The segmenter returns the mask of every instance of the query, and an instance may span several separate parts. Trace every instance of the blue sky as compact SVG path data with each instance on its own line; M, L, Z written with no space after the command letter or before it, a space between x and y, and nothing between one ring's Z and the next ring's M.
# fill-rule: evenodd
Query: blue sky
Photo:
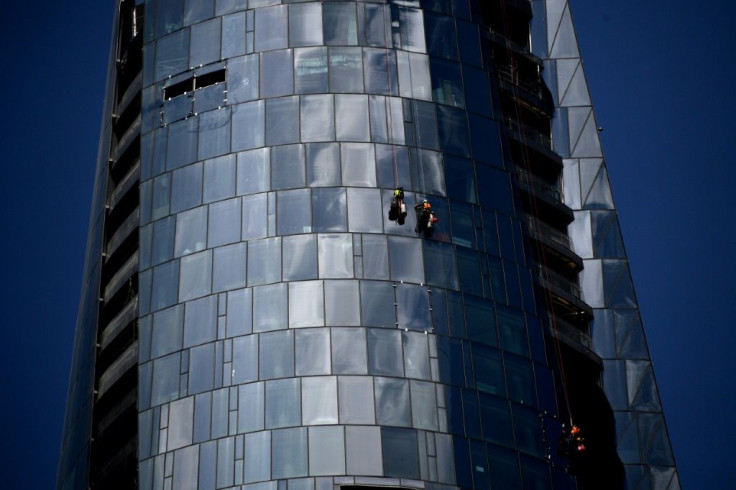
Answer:
M736 181L734 159L727 151L735 135L733 83L736 78L736 43L730 23L736 16L735 3L718 0L705 7L680 0L644 2L572 0L573 13L607 159L608 168L658 382L683 487L697 489L736 488L731 460L736 402L731 377L736 370L736 297L733 282L736 272L732 182ZM53 487L62 425L100 125L113 0L78 0L64 3L13 2L5 7L0 32L4 69L0 80L4 117L0 118L3 151L0 178L0 255L3 259L1 289L0 391L4 396L0 416L7 428L1 441L0 478L5 488L44 489Z

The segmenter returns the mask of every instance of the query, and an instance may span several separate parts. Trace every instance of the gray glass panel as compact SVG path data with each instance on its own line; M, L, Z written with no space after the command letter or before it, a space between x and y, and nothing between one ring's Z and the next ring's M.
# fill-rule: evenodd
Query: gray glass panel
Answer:
M227 325L227 336L231 337L248 334L252 333L252 288L245 290L241 290L228 293L227 298L227 313L226 317Z
M252 241L248 243L248 270L247 274L248 282L248 286L253 285L277 282L281 279L281 249L280 238L271 238L260 240ZM244 199L244 207L246 203Z
M260 354L259 358L260 366L260 379L267 379L294 376L294 350L293 331L281 331L262 334L260 337Z
M301 110L300 114L301 122L301 141L306 142L333 141L335 138L335 131L334 100L332 95L324 94L326 95L307 95L301 97Z
M387 21L385 14L389 13L384 9L384 5L364 4L364 19L362 27L364 31L362 34L365 38L361 40L360 44L365 44L371 46L389 46L388 37L386 33Z
M245 449L244 465L245 482L249 483L268 480L270 478L271 460L271 431L265 431L246 435L244 439Z
M265 107L263 100L236 105L232 107L232 147L233 151L244 150L264 146L265 142ZM239 175L239 179L248 179L248 177Z
M317 475L341 475L345 473L345 460L344 427L309 427L309 468L310 474Z
M230 437L230 438L221 439L217 441L217 487L219 488L229 486L233 484L234 474L234 438Z
M353 276L352 243L352 237L348 234L319 234L318 239L319 276L322 278L350 278Z
M170 181L170 174L165 174L153 180L153 191L151 205L150 219L156 220L169 214L171 186Z
M323 44L322 29L322 12L320 4L294 4L289 7L289 44L292 46L306 46L319 45Z
M198 159L204 159L213 157L230 152L231 132L230 107L224 107L219 109L203 113L200 116L198 153ZM214 102L220 105L224 102L220 99ZM197 101L201 100L203 95L201 92ZM195 110L202 110L197 108L195 101Z
M167 146L167 170L177 168L195 161L197 156L197 150L198 118L190 118L185 120L174 123L169 126L169 134Z
M296 235L282 238L283 250L283 280L288 281L296 280L313 279L317 278L317 240L315 235Z
M341 46L350 45L356 45L358 40L357 35L358 31L357 26L355 3L326 3L323 8L324 22L323 20L324 32L324 42L328 45L337 45Z
M361 302L362 324L368 326L394 327L396 322L394 289L390 283L385 282L361 281Z
M155 265L171 259L173 254L174 234L174 230L175 218L171 216L154 223L152 227L153 234L152 241L151 255L150 264Z
M314 210L313 217L313 229L317 232L343 232L347 230L346 194L344 189L338 188L317 188L312 190L312 206Z
M220 59L221 20L218 18L192 26L191 38L190 57L190 66L198 66L208 64Z
M273 478L290 478L304 476L308 475L307 460L307 428L295 428L291 429L277 430L272 432L272 438Z
M151 401L151 405L154 406L171 401L177 398L179 394L180 353L176 353L153 361L153 371Z
M341 424L375 424L375 419L373 382L371 377L358 377L354 376L346 377L339 377L338 387L339 399L339 419Z
M405 328L428 331L431 329L429 300L428 293L425 287L408 284L399 284L397 287L397 302L398 324L400 328Z
M237 195L250 194L266 191L270 189L270 152L268 148L254 150L243 152L238 154L237 182Z
M359 95L345 94L345 95L335 95L335 119L341 123L336 128L336 139L339 141L370 141L369 127L370 129L369 120L368 97L364 95Z
M243 218L242 239L244 240L264 237L267 233L267 197L265 193L253 196L247 196L243 198ZM256 269L249 272L254 275ZM257 271L261 270L256 263ZM263 277L258 279L262 281Z
M246 243L238 243L236 244L216 249L215 248L213 260L213 292L218 292L245 287L246 282L245 278L246 268Z
M190 447L178 450L174 454L174 462L173 485L183 490L197 490L197 481L199 461L199 449L196 445Z
M244 12L241 12L223 17L222 38L222 57L223 59L239 56L245 54L246 50L245 35L245 31L246 17Z
M186 256L181 259L179 294L179 301L186 301L203 296L211 293L212 261L212 254L210 250L206 250L198 253Z
M294 49L295 77L295 91L300 94L321 93L328 91L328 61L327 48L321 47Z
M410 390L412 402L412 423L415 428L437 431L438 427L435 389L435 385L431 383L415 381L410 381Z
M338 420L337 395L337 377L307 377L302 379L302 423L305 425L315 425L336 424Z
M171 212L173 213L200 205L202 196L202 164L198 163L172 172L172 185Z
M292 49L261 53L261 98L277 97L292 94L294 91Z
M160 39L157 44L156 55L156 68L155 72L156 80L161 80L169 76L177 74L186 70L189 65L188 53L189 49L189 29L184 29L180 31Z
M382 425L411 427L410 403L409 386L408 380L402 379L374 377L375 388L376 408L376 416L377 424Z
M277 145L291 143L297 143L299 140L299 97L294 96L275 99L266 99L266 144L271 145ZM272 155L272 160L275 160L275 155ZM278 168L274 163L274 169ZM285 188L279 186L274 188Z
M173 305L176 301L177 295L177 288L179 272L179 266L178 261L172 261L157 267L153 270L151 303L150 310L153 311Z
M368 279L389 279L387 246L387 241L385 236L367 235L363 235L363 259L364 277Z
M341 181L340 163L339 144L307 144L307 184L312 187L331 186L335 186L340 185Z
M359 427L347 426L346 434L347 474L383 476L382 454L381 447L381 433L379 427Z
M215 340L216 336L217 310L217 296L209 296L194 301L188 302L185 309L184 336L184 348L189 347L211 341Z
M304 329L296 331L295 336L295 349L296 363L295 372L297 376L330 374L330 333L328 329Z
M271 7L258 9L255 10L255 51L265 51L287 47L288 31L287 5L279 5Z
M348 188L348 213L349 231L354 232L374 232L378 233L382 232L382 217L383 213L379 189Z
M392 17L398 13L398 19L400 34L400 40L401 48L408 51L422 52L426 52L424 24L423 19L423 14L422 10L411 8L403 8L392 11Z
M369 370L370 374L379 375L403 376L403 366L401 332L397 330L367 329L367 336Z
M184 308L180 304L171 308L157 312L153 317L151 349L151 357L154 358L181 349L183 334L183 330Z
M271 285L258 287L254 288L253 311L254 316L253 321L253 328L255 332L260 332L273 330L287 328L287 283L280 283Z
M289 328L295 328L315 326L320 326L324 325L324 298L322 285L322 281L289 282Z
M341 48L329 48L329 63L330 91L334 93L356 93L363 92L362 50L359 48L351 48L341 47ZM337 5L332 3L328 5Z
M383 464L385 475L389 476L415 479L419 479L419 464L417 448L417 431L388 428L384 427L381 431L383 446Z
M258 55L250 55L229 60L227 70L227 84L228 90L227 97L229 103L233 104L257 99L259 92L259 59Z
M264 383L260 382L240 386L238 394L238 433L250 432L264 429L265 408Z
M208 246L211 247L232 243L240 240L241 233L240 229L241 219L241 203L239 198L212 203L209 208Z
M300 384L298 378L291 378L266 382L266 428L273 428L295 426L300 425L301 419Z
M324 281L325 295L325 313L327 325L332 326L358 326L360 322L359 291L359 285L357 281Z
M195 394L214 389L215 354L214 344L210 343L197 347L192 348L190 352L189 375L189 394Z
M429 380L431 376L427 335L416 332L402 332L403 342L405 377L425 379Z
M232 383L237 384L254 381L258 380L258 336L254 335L248 335L233 339L232 369L231 373Z
M281 235L287 235L301 233L308 233L312 231L311 222L312 215L311 202L311 194L309 189L298 189L296 190L278 192L277 203L277 215L278 233Z
M222 157L206 161L204 164L204 183L203 200L205 203L233 197L235 194L235 155L231 154Z
M343 184L345 186L376 187L375 159L374 146L370 144L354 143L342 143L341 148L342 176Z
M406 281L420 283L424 283L424 273L422 257L421 241L414 238L395 237L391 236L388 239L389 252L391 268L391 278L395 281Z
M366 336L365 329L341 328L332 328L332 358L333 372L336 374L367 374L367 357Z
M381 49L363 48L364 59L365 81L365 92L371 94L398 95L398 77L396 69L396 59L391 51Z

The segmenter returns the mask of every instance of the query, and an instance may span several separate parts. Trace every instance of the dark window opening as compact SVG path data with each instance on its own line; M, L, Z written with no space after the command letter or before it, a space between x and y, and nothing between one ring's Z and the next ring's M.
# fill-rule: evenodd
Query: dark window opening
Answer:
M179 96L186 94L191 91L220 83L226 81L226 72L225 68L205 74L191 77L164 88L164 100L167 101Z

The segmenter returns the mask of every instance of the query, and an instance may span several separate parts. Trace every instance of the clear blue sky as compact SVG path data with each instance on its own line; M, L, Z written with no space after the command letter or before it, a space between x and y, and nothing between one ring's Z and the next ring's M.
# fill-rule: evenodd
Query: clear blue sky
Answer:
M733 83L736 78L736 41L731 24L736 15L735 3L719 0L703 6L680 0L644 2L633 1L571 0L591 92L602 133L604 149L657 378L683 486L688 489L736 489L732 458L736 402L731 377L736 371L736 297L733 279L736 275L733 192L736 170L730 151L736 132ZM3 99L0 210L2 273L0 367L0 417L6 428L0 442L0 479L4 488L45 489L53 487L66 394L101 114L113 0L76 0L72 2L12 2L5 6L0 33L4 69L0 81Z

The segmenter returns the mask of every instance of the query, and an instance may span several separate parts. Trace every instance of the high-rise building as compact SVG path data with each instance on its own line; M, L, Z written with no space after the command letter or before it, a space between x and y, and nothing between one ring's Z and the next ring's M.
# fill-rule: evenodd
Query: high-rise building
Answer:
M64 490L94 488L299 490L392 487L438 489L679 489L679 484L628 267L567 0L288 1L272 0L118 0L87 253L57 487ZM398 186L407 211L404 224L388 217ZM560 442L574 423L585 440L561 452ZM437 220L426 220L425 199Z

